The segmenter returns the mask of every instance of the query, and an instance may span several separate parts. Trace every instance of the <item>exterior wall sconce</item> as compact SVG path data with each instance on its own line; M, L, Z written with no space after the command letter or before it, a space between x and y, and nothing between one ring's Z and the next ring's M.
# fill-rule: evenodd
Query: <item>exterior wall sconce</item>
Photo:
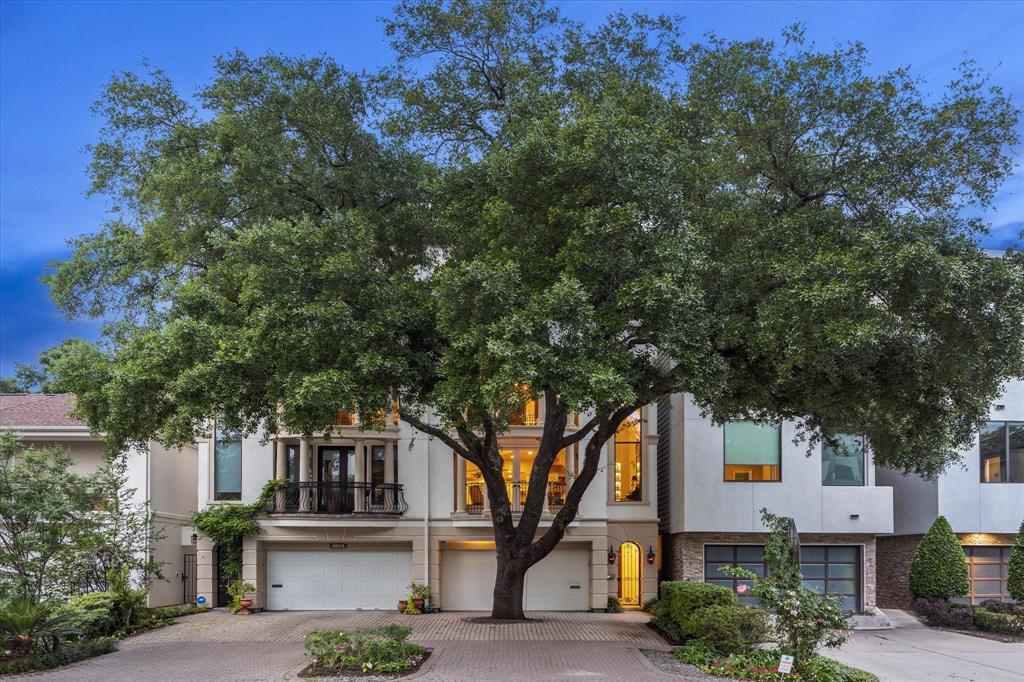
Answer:
M609 565L614 565L616 560L616 553L614 547L610 545L607 557Z
M646 556L646 560L648 565L653 565L656 559L656 555L654 551L652 546L649 546Z
M198 536L197 533L192 533L191 538L191 543L192 545L196 545L198 540Z

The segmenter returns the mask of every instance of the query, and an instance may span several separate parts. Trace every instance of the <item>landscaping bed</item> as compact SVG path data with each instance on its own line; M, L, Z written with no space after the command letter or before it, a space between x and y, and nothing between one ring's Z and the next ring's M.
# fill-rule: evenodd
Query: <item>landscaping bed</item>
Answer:
M299 677L319 677L386 680L405 676L416 672L428 658L430 651L408 640L412 628L392 624L375 629L363 628L351 632L338 630L319 630L307 635L304 645L306 655L313 660L301 673Z
M952 603L944 599L930 598L916 598L913 603L913 612L922 622L931 627L957 633L1010 643L1024 642L1024 604L993 601L986 601L977 606Z

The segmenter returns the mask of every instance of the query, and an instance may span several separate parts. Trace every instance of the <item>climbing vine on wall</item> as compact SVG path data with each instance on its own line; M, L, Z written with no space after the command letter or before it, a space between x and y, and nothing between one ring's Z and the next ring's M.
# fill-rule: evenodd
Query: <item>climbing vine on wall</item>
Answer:
M247 535L256 535L259 531L258 515L263 514L274 493L288 484L286 480L271 480L266 484L257 500L250 504L221 504L196 512L193 516L193 524L199 533L213 541L223 554L225 577L229 580L241 578L242 558L241 540Z

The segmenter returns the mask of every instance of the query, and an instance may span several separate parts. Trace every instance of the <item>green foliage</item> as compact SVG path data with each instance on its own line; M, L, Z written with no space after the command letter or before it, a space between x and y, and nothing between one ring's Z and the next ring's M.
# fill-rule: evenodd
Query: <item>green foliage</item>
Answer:
M114 636L133 631L153 618L145 609L147 590L132 588L124 571L111 572L110 581L112 589L108 591L88 593L71 597L60 609L81 633L84 640L104 636Z
M36 602L30 597L23 596L0 602L0 641L5 649L9 649L12 657L17 658L27 656L40 644L44 650L56 647L63 637L78 633L69 619L65 614L53 611L49 605Z
M599 466L601 449L633 408L685 390L715 418L795 419L811 434L866 433L877 464L935 476L969 444L1006 378L1024 375L1024 256L990 259L975 246L986 225L975 219L1011 171L1018 113L1008 97L967 65L940 96L925 95L909 71L876 72L859 44L821 50L789 31L779 40L684 42L672 18L617 14L593 30L572 24L539 1L438 3L406 0L383 22L397 61L383 73L360 77L326 58L224 56L198 93L180 94L161 71L115 76L95 107L105 123L92 150L92 189L120 208L47 276L55 302L69 314L112 318L107 345L61 361L57 378L78 395L80 413L117 449L158 436L170 443L192 442L212 419L229 415L243 431L323 433L346 408L372 427L398 398L402 419L484 465L501 555L524 568L558 544ZM537 537L543 496L533 495L515 524L494 451L526 384L532 397L547 396L547 419L557 425L578 410L593 414L580 471L555 520ZM539 447L531 480L544 481L566 434Z
M976 607L973 612L975 625L980 629L987 631L1020 636L1024 636L1024 614L1000 613L981 607Z
M1019 602L1024 602L1024 521L1022 521L1012 548L1008 565L1008 571L1007 588L1008 592L1013 599Z
M203 613L207 613L209 609L200 606L192 605L168 605L170 606L156 607L151 610L152 616L157 620L162 621L171 620L183 616Z
M16 373L14 381L18 392L60 393L67 392L68 388L59 377L65 364L78 364L87 360L95 351L94 347L87 341L77 338L69 338L40 353L38 364L15 363Z
M319 630L307 635L304 644L306 654L318 671L340 673L347 671L373 672L382 674L402 672L411 669L425 651L421 646L407 641L411 632L410 628L393 624L375 629L359 629L354 632Z
M608 596L606 612L611 613L621 613L622 611L621 605L618 598L614 596L610 595Z
M698 611L713 606L738 606L737 596L725 587L699 582L682 581L670 582L661 582L660 597L654 611L654 621L657 627L671 639L676 640L694 638L693 617Z
M242 609L242 605L241 601L246 595L254 592L256 588L253 584L236 578L228 587L227 591L231 599L230 609L233 614L237 614Z
M408 587L409 595L409 599L422 599L428 602L431 598L431 594L429 586L413 582Z
M938 516L919 543L912 558L908 576L910 591L916 597L947 599L968 594L970 588L969 571L963 550L952 528L944 516Z
M13 394L25 392L19 382L15 377L0 377L0 393L7 394Z
M266 482L258 499L250 504L226 504L212 505L193 514L192 523L202 535L210 539L226 557L224 561L225 578L237 579L241 576L242 562L242 544L244 537L259 534L258 516L264 514L274 492L286 486L287 481L277 479Z
M770 639L770 625L768 613L749 606L727 605L713 605L693 612L688 619L687 634L694 640L723 653L747 653L760 644Z
M86 641L66 643L55 649L48 651L36 652L24 657L0 662L0 675L14 675L39 670L45 670L64 666L81 660L117 651L117 646L114 639L105 637Z
M848 631L852 629L849 617L841 608L840 600L834 596L821 594L805 589L800 582L799 563L799 539L792 519L775 516L766 509L761 509L762 522L769 530L769 538L766 544L766 560L770 574L763 578L742 568L722 569L727 573L752 580L754 585L749 592L761 606L775 614L773 626L776 633L776 639L782 652L794 656L794 669L800 673L806 673L806 667L819 648L839 648L846 640Z
M749 652L724 655L702 643L693 643L676 649L673 653L677 659L695 666L705 672L719 677L766 682L776 682L782 680L812 680L816 682L878 682L877 676L865 671L842 664L837 661L818 655L812 656L806 663L803 674L794 673L782 674L778 673L779 652L770 650L754 650Z

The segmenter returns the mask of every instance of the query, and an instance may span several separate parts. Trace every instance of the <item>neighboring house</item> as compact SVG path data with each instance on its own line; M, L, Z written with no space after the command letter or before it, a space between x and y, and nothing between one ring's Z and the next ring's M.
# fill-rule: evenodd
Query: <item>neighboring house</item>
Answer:
M207 441L198 442L200 505L252 503L270 479L287 479L288 486L276 494L260 524L260 534L243 539L243 578L256 586L255 607L273 610L342 609L394 609L412 581L430 585L434 605L447 610L490 610L496 565L488 499L478 470L444 444L393 418L382 431L364 431L342 412L329 438L305 438L288 433L244 438L216 430ZM578 514L559 546L526 574L525 607L529 610L583 610L607 608L608 596L616 596L626 607L639 607L657 594L657 567L646 562L658 558L657 490L653 478L657 446L656 407L642 408L604 449L600 472L584 495ZM500 442L513 514L525 499L532 464L544 423L543 402L530 401ZM586 440L559 456L548 477L546 507L539 533L549 527L581 463ZM217 552L208 539L199 538L199 592L209 605L225 605L227 597Z
M990 408L990 422L982 430L974 446L963 453L962 464L952 466L934 481L878 467L875 479L881 484L892 486L895 491L895 514L894 535L878 539L879 604L883 606L907 607L911 599L907 579L910 561L919 541L938 515L945 516L960 539L970 567L971 591L966 600L975 603L988 599L1007 599L1007 566L1015 535L1024 517L1024 381L1012 381Z
M126 453L128 486L135 489L137 503L148 502L153 513L155 527L163 530L165 537L154 546L153 558L163 564L162 571L166 579L156 581L150 586L148 606L157 606L185 603L194 600L194 569L195 550L192 539L191 517L196 508L196 452L194 447L171 451L152 441L147 451L134 449ZM2 394L0 398L0 429L12 429L26 446L40 448L57 445L70 453L73 471L82 474L92 473L103 464L103 440L90 433L85 423L69 416L75 402L72 394Z
M794 442L796 424L765 425L742 421L719 426L701 414L689 395L675 394L660 404L658 479L664 558L661 572L664 579L704 581L735 589L741 581L719 571L722 566L739 566L763 575L765 570L763 550L766 534L758 511L764 507L775 514L794 518L801 542L801 568L807 587L839 596L848 610L872 615L876 610L875 569L877 536L893 531L893 489L876 485L871 454L858 436L843 436L840 450Z

